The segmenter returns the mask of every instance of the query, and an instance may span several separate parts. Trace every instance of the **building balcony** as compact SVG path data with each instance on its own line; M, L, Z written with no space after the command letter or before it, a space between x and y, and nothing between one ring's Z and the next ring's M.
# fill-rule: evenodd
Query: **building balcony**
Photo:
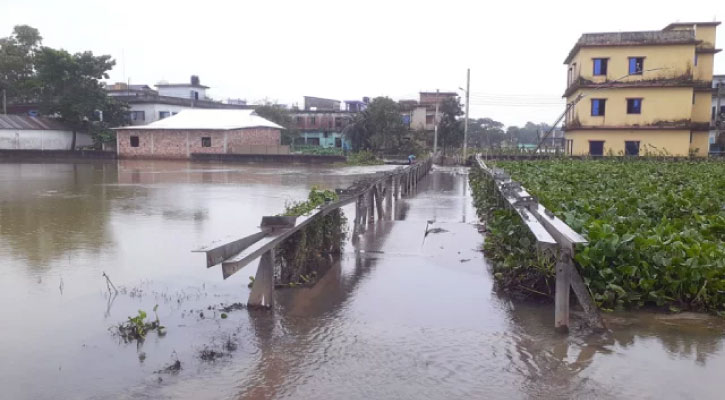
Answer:
M577 117L574 120L566 122L563 128L564 131L579 130L679 130L702 131L714 130L714 126L708 122L693 122L689 119L685 120L660 120L647 124L618 124L596 125L583 125Z
M613 81L607 80L600 82L595 82L589 79L580 76L574 80L570 84L563 95L563 97L568 97L581 89L592 88L646 88L669 87L692 87L698 89L711 90L713 82L709 81L695 80L690 72L677 77L648 79L621 81Z

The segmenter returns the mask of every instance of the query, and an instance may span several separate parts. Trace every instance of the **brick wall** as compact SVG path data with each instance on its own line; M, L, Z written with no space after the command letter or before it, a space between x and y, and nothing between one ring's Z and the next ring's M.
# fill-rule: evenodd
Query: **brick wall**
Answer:
M189 158L190 154L195 153L216 154L235 153L235 148L248 152L250 148L266 148L270 146L280 146L281 134L280 129L266 128L249 128L229 131L209 130L117 130L118 153L120 158L145 158L178 159ZM139 140L139 147L131 147L131 136L137 136ZM210 138L212 144L206 148L202 144L202 138Z

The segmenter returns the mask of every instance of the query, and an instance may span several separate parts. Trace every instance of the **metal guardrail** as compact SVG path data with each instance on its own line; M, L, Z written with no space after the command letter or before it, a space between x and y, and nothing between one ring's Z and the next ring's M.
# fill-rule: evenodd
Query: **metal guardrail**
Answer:
M192 251L206 254L207 269L221 263L223 279L226 279L256 259L261 257L259 267L249 297L248 306L271 307L273 296L274 282L273 271L275 262L274 258L275 248L292 235L313 221L351 203L356 202L355 227L375 222L376 208L378 219L382 219L385 215L383 200L392 205L392 198L410 194L416 189L418 181L428 173L432 166L432 157L421 162L389 171L375 173L354 183L351 187L338 191L339 199L321 206L309 215L298 217L264 216L260 226L260 231L239 239L208 245Z
M538 249L553 249L558 250L556 269L555 316L555 328L559 330L568 330L569 324L569 309L570 287L573 289L586 315L588 324L595 329L606 329L600 314L583 280L576 269L573 257L576 245L588 243L586 239L547 209L519 183L515 181L502 169L489 167L482 158L480 153L476 157L477 166L491 178L496 189L508 207L516 211L536 239Z

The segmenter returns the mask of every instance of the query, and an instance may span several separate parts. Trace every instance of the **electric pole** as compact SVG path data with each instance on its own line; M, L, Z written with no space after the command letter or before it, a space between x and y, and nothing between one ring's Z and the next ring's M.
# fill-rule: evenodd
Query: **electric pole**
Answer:
M466 97L466 104L465 117L464 130L463 153L463 161L464 164L467 157L467 151L468 129L469 110L470 88L470 68L468 68L467 71Z
M433 154L435 158L435 156L437 152L438 136L438 123L439 101L439 91L440 90L436 89L435 103L434 130L434 143Z

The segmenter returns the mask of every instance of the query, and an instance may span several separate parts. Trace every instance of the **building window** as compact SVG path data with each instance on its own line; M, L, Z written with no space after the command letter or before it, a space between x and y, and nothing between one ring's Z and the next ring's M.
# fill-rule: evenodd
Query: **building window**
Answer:
M693 106L696 102L696 95L694 91L693 90L692 101Z
M641 75L643 72L643 68L644 58L642 57L630 57L629 60L629 75Z
M160 111L159 114L159 119L163 119L168 117L170 116L170 112L168 111Z
M591 102L591 115L594 116L604 116L605 114L605 109L606 99L592 99Z
M312 116L314 117L310 117L310 125L312 126L316 125L316 117Z
M340 118L336 118L335 121L335 127L337 128L341 128L342 124L342 119Z
M596 58L594 59L593 60L593 75L597 76L598 75L602 75L606 76L607 74L607 69L608 59L604 58Z
M211 137L202 137L201 139L201 143L202 147L211 147Z
M304 124L304 117L298 116L297 118L296 116L297 125L299 126L303 126Z
M129 115L129 119L132 121L144 121L145 119L145 112L143 111L130 111L128 115Z
M337 148L341 148L342 146L342 139L340 138L335 138L335 147Z
M573 154L573 139L566 139L565 146L566 146L565 149L566 154L571 155Z
M137 136L130 136L130 146L133 147L139 147L139 137Z
M631 99L627 99L627 113L630 114L641 114L641 110L642 100L641 98L635 98Z
M697 66L698 64L698 54L696 53L694 57L694 65Z
M640 141L625 141L625 155L630 156L638 156L639 154L640 145Z
M693 141L693 134L694 133L690 132L689 139L689 143L692 143Z
M589 155L594 156L603 156L603 147L604 141L589 141Z
M426 116L426 124L433 124L434 122L434 116L430 115L432 116Z

